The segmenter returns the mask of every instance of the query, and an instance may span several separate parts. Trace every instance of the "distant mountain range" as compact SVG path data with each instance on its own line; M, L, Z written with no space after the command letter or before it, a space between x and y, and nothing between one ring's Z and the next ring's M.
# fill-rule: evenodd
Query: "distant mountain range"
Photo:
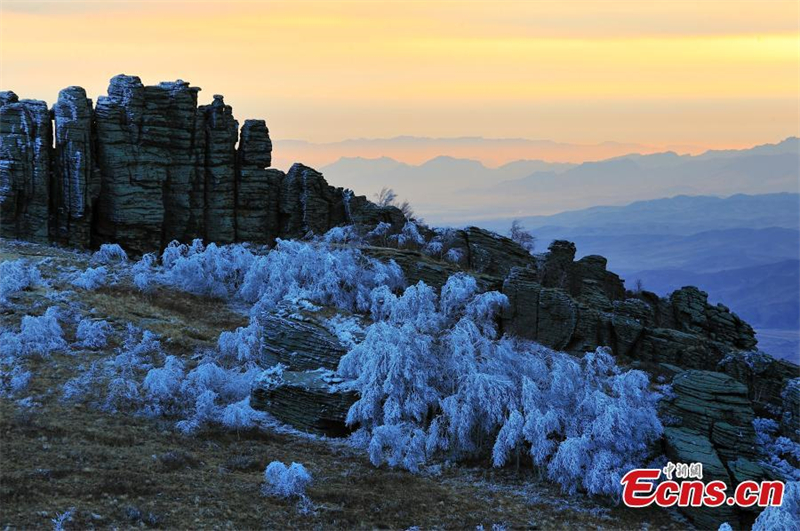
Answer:
M288 168L294 161L317 167L330 164L341 158L365 157L371 159L387 157L413 165L417 165L439 156L477 160L488 166L495 167L520 159L537 159L561 162L579 163L589 160L599 160L631 153L654 153L667 150L674 150L686 153L697 153L701 151L697 146L656 146L633 143L605 142L597 144L583 144L565 143L548 140L536 140L516 138L494 138L472 137L440 138L405 136L376 139L363 138L324 143L318 143L299 140L284 140L273 138L273 164L279 168Z
M636 154L580 164L553 163L536 160L517 161L492 169L475 160L440 156L418 165L405 164L386 157L375 159L345 157L321 169L329 181L338 185L373 194L383 187L392 187L401 198L409 200L417 213L431 223L457 225L498 219L550 214L598 205L622 205L635 201L685 195L709 195L726 196L739 193L760 194L783 192L798 192L800 168L800 139L792 137L776 144L768 144L744 150L708 151L699 155L679 155L672 152L644 155Z

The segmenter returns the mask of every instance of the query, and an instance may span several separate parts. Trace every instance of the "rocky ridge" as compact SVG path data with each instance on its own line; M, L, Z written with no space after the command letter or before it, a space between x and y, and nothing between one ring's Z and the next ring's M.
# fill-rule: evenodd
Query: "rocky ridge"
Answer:
M113 241L138 254L161 249L172 240L187 241L196 238L222 243L245 241L270 244L277 238L300 238L349 223L369 230L384 221L397 233L406 221L399 209L379 206L347 190L329 185L318 171L297 163L287 173L271 167L272 144L264 120L246 120L241 128L222 96L215 95L211 104L198 106L198 89L181 80L145 87L136 76L113 77L107 94L94 105L80 86L63 89L51 111L43 101L21 100L12 92L0 92L0 237L81 247ZM500 317L500 331L578 355L606 345L624 362L673 381L674 395L664 413L678 421L665 432L664 451L672 460L703 462L709 474L732 483L771 475L757 464L752 420L756 415L778 418L783 435L800 441L798 367L759 352L753 329L722 304L710 305L707 294L694 287L684 287L667 297L626 290L621 277L607 270L605 257L594 255L577 259L574 243L555 240L544 254L532 255L510 239L473 226L451 233L446 246L461 258L454 261L437 259L412 246L364 245L361 252L381 260L395 260L411 284L421 280L438 288L454 273L463 271L475 276L481 289L502 291L511 303ZM287 367L279 382L264 380L253 388L252 404L301 429L333 436L348 432L343 420L355 397L339 390L330 375L347 349L318 322L292 315L264 315L261 319L267 355ZM689 514L701 526L748 519L726 507L716 511L700 511Z
M264 120L246 120L241 128L222 95L215 95L211 104L198 106L198 89L181 80L146 87L137 76L118 75L111 79L107 95L99 98L95 107L81 87L67 87L50 110L43 101L19 99L13 91L0 92L0 237L87 247L113 241L138 254L161 249L172 240L187 241L196 238L222 243L241 241L270 244L277 238L300 238L311 232L320 234L337 225L356 222L403 224L404 217L395 207L379 207L345 189L330 186L318 171L296 164L287 173L270 168L272 144Z

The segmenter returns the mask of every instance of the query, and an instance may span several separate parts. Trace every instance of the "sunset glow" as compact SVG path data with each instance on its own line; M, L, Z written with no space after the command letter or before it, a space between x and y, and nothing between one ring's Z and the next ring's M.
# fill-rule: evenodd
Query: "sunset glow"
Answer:
M266 2L33 1L3 0L0 26L1 86L24 97L52 101L66 84L83 84L92 98L105 93L109 78L118 73L136 74L149 84L180 77L202 88L201 103L222 92L238 118L264 117L276 139L299 139L321 142L363 137L377 138L401 135L547 139L570 143L631 142L653 146L742 147L798 135L800 79L800 44L797 1L549 2L496 1L478 2Z

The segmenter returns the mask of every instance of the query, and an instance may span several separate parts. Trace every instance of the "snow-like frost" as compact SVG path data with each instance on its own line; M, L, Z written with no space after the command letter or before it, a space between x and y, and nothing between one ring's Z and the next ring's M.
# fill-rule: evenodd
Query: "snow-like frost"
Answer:
M84 271L75 275L71 282L72 285L85 290L93 290L99 288L107 283L108 271L103 265L96 268L89 267Z
M285 498L298 497L305 497L305 491L307 487L312 481L312 477L302 464L294 462L288 467L283 463L279 461L273 461L265 468L264 477L265 482L262 490L265 495L272 495Z
M93 253L91 259L91 264L107 264L124 263L128 261L128 257L124 250L117 244L102 244L99 250Z
M6 304L8 296L12 295L32 286L39 285L43 283L41 275L37 267L24 259L0 262L0 305Z
M82 318L78 324L76 334L77 341L76 346L81 348L94 349L102 348L106 346L108 341L108 335L113 331L111 326L106 320L97 320L89 318Z
M407 288L399 298L385 288L376 288L370 296L373 324L366 329L366 338L341 359L338 373L361 395L348 412L347 423L360 426L360 437L368 437L367 449L372 463L415 469L437 456L454 459L489 456L497 467L526 453L553 480L572 493L578 488L593 494L618 495L621 473L641 463L648 453L648 446L659 438L663 430L656 413L657 393L650 391L648 377L640 371L620 371L609 352L602 348L578 358L531 343L507 337L497 339L496 317L508 300L496 291L479 294L474 278L459 274L450 278L438 295L423 283Z
M798 522L800 522L800 482L794 481L786 483L782 506L772 506L768 507L757 517L751 531L792 531L797 529Z

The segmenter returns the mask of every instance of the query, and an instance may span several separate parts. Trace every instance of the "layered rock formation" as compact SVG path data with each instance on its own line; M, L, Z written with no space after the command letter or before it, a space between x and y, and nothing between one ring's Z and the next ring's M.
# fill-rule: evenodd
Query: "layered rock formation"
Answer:
M397 227L406 220L395 207L379 207L343 189L329 186L321 174L298 163L287 174L270 168L272 145L264 120L246 120L241 130L230 106L217 94L211 104L198 106L198 89L181 80L146 87L137 76L118 75L111 80L107 96L100 97L94 110L82 87L64 88L51 112L43 101L21 100L12 92L0 92L0 231L2 237L89 247L112 241L137 254L157 250L174 240L187 241L198 238L219 243L242 241L271 244L277 237L290 238L322 233L339 224L388 222Z
M611 347L617 355L649 363L668 363L690 368L715 370L723 358L732 351L754 349L756 342L753 329L724 306L709 304L707 294L693 287L686 287L676 291L667 298L661 298L650 292L628 293L618 275L606 270L606 260L599 256L588 256L575 261L575 247L571 242L554 241L547 253L526 267L513 266L503 283L503 291L509 298L510 306L502 317L504 330L560 350L581 353L602 345Z
M770 474L757 463L756 433L753 426L754 412L749 399L747 386L727 375L718 372L691 370L676 374L673 383L674 398L666 404L665 413L676 421L678 425L665 428L665 454L674 462L703 464L704 480L723 480L730 489L747 480L759 482L770 478ZM686 508L685 512L702 528L717 528L725 521L737 527L754 520L754 511L743 511L726 506L715 508Z
M47 242L49 237L50 173L52 157L52 126L46 102L35 100L19 100L15 92L0 92L0 236L7 238L18 238L35 242Z

